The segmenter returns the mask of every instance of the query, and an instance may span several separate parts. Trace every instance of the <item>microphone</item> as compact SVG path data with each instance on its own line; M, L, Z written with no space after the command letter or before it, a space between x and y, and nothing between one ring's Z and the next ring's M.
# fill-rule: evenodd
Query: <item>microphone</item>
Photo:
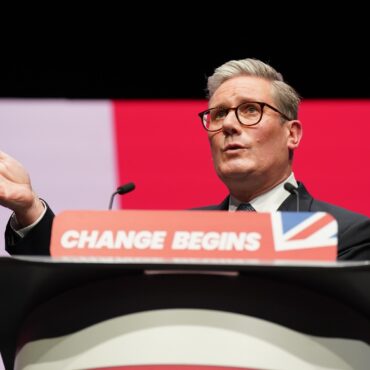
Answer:
M297 188L295 186L288 182L287 181L284 185L284 189L288 191L290 193L295 195L296 197L296 203L297 207L296 211L299 212L300 208L299 203L299 194Z
M125 194L135 189L135 184L131 182L118 187L117 189L111 196L109 205L108 210L111 210L112 208L114 198L116 194L120 194L121 195Z

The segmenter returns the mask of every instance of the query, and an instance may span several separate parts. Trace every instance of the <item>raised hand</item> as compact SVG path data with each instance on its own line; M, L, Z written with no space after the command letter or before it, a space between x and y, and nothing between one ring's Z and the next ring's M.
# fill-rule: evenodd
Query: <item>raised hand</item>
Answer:
M27 226L35 222L42 213L44 209L44 206L32 188L30 178L26 170L22 164L4 152L0 152L0 205L8 208L14 211L19 225L21 227Z

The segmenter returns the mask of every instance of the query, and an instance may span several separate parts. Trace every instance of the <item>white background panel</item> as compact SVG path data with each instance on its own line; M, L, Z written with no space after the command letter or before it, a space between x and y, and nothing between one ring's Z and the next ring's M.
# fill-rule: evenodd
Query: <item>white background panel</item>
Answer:
M40 197L44 198L48 201L55 212L70 209L104 209L108 207L110 195L116 187L116 167L111 102L102 100L97 101L65 100L0 100L0 119L1 127L0 150L4 151L19 160L26 168L31 176L33 187ZM5 256L3 234L10 212L0 206L0 254Z

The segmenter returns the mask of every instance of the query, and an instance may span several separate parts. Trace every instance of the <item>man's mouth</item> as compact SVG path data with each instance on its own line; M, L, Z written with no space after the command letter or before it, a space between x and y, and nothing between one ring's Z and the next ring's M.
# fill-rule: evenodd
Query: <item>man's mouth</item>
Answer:
M230 143L232 144L228 144L224 147L223 151L226 152L230 152L239 150L244 149L246 148L242 145L237 143Z

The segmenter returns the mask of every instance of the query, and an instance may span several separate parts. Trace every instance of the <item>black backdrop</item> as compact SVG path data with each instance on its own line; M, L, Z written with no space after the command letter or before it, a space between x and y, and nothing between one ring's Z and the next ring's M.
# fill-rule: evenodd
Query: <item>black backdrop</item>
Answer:
M93 22L95 29L89 28L68 32L72 20L65 18L59 27L50 28L54 20L49 17L49 25L34 32L36 22L19 34L13 33L10 39L3 36L0 48L0 98L20 97L43 98L152 98L156 99L203 98L206 78L215 68L227 60L254 57L270 63L283 74L287 82L293 85L304 98L370 98L370 78L368 70L370 65L367 13L346 4L339 18L337 6L324 14L322 9L313 4L304 4L297 14L270 12L270 18L266 19L267 4L260 3L257 10L239 7L228 13L225 7L218 9L217 19L209 21L194 8L188 9L191 13L179 16L184 9L175 9L178 5L172 5L176 15L165 13L161 20L147 10L145 19L140 15L140 20L129 25L130 14L117 10L121 20L112 28L106 19L104 24ZM86 13L77 23L89 19Z

